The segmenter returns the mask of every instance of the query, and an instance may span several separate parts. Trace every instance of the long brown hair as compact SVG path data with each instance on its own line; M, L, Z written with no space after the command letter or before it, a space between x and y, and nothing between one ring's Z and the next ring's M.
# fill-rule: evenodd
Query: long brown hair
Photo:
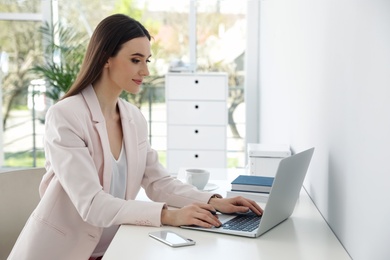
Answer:
M91 38L87 48L85 56L78 75L75 81L66 94L61 98L63 99L78 94L89 85L95 82L99 78L108 59L116 55L124 43L132 39L140 37L147 37L150 42L151 38L149 33L142 24L134 19L122 14L116 14L109 16L101 21L96 28Z

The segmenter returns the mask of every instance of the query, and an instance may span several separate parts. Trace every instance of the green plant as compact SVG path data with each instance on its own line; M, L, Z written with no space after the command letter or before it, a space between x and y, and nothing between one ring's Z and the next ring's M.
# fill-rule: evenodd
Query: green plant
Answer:
M56 101L70 88L78 74L85 53L87 38L88 40L88 36L77 32L74 28L62 26L61 24L56 24L52 26L46 23L40 29L46 46L44 59L41 64L33 66L32 71L34 72L40 77L44 78L46 82L46 90L45 95L55 101Z

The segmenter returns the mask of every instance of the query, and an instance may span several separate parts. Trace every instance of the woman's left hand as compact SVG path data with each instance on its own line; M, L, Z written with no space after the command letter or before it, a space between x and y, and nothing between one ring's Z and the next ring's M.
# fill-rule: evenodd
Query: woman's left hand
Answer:
M255 201L247 199L241 196L236 196L238 197L226 198L211 198L208 203L212 205L214 208L220 212L225 213L229 213L240 212L244 213L250 210L258 215L262 215L263 211L263 210Z

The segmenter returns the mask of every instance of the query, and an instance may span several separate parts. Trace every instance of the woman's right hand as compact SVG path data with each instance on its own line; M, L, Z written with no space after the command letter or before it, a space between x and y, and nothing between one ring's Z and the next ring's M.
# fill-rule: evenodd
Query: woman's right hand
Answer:
M194 203L179 209L175 209L171 210L167 209L163 209L161 215L161 223L165 225L175 226L188 225L194 225L207 228L216 227L220 227L221 223L218 219L217 215L211 213L216 211L213 206L209 204L199 203Z

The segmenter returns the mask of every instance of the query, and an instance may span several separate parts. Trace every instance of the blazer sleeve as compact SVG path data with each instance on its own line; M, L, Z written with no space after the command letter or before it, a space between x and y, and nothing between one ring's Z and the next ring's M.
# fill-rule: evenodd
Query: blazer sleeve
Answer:
M184 183L177 179L169 175L168 171L159 163L157 152L149 147L147 155L146 166L143 184L146 193L152 200L157 201L166 202L168 205L176 207L182 207L195 202L203 203L207 203L211 196L215 195L215 193L205 192L197 190L194 186Z

